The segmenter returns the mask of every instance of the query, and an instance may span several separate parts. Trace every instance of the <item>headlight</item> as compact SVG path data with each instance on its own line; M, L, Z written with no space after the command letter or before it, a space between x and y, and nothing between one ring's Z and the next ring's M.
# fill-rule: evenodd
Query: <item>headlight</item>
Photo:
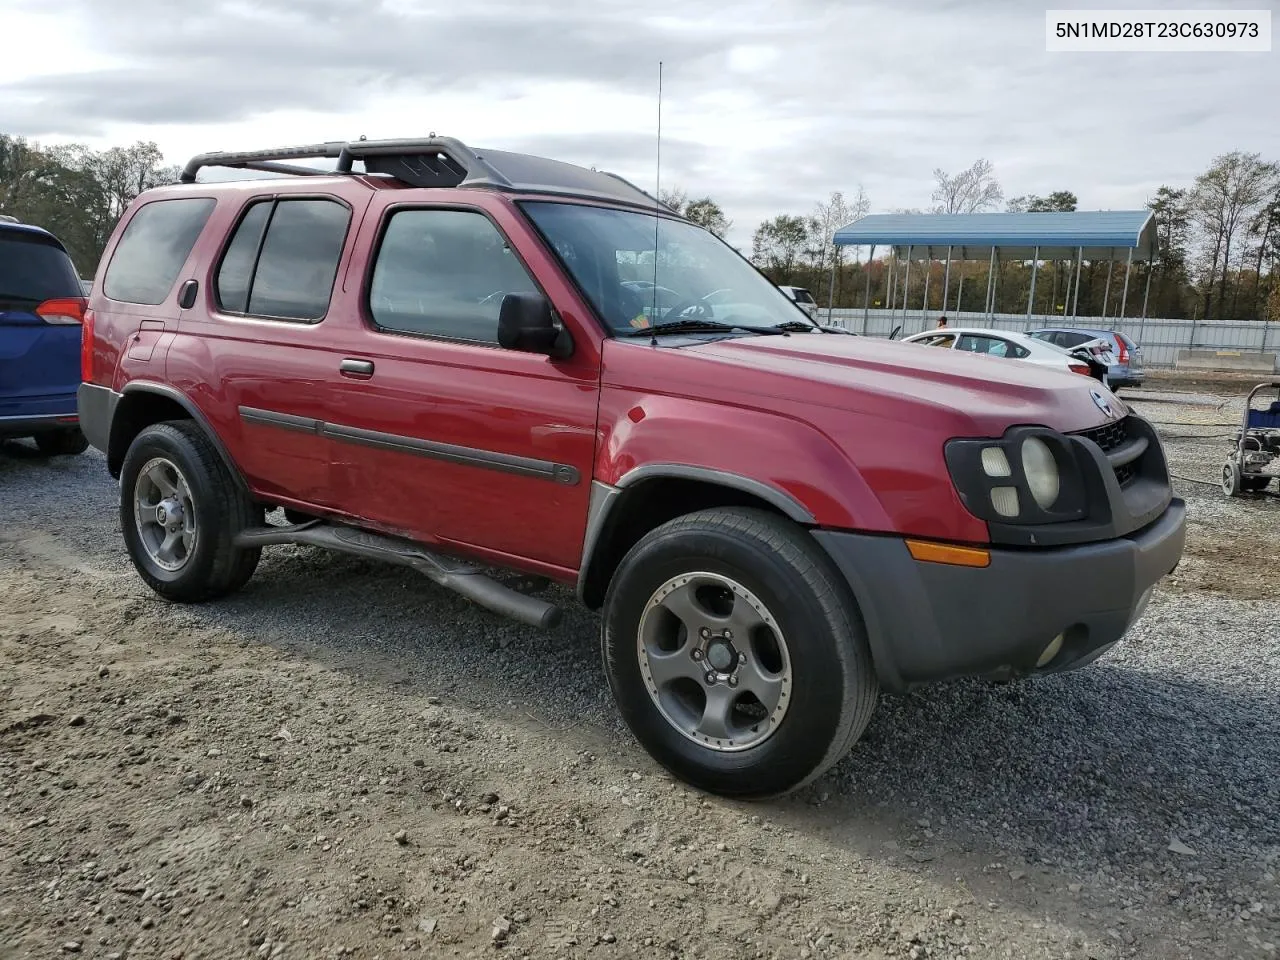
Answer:
M1046 428L1035 426L1012 427L999 439L955 439L945 444L945 459L955 487L966 507L981 519L997 524L1029 525L1035 527L1083 519L1088 513L1088 489L1073 439Z
M1022 464L1028 488L1037 504L1044 510L1049 510L1058 499L1060 488L1060 473L1053 454L1043 440L1036 437L1029 437L1022 442Z

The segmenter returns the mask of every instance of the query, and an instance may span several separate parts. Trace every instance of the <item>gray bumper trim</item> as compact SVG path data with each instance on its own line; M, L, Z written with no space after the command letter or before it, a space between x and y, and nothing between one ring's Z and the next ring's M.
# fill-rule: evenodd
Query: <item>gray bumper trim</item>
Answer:
M104 453L108 452L112 419L121 395L106 387L89 383L82 383L78 389L77 402L81 429L90 445Z
M1086 663L1122 637L1139 614L1148 590L1177 566L1185 544L1185 503L1176 498L1153 524L1127 537L1085 545L1039 550L993 550L988 568L970 568L915 561L901 538L826 531L812 533L847 578L863 612L881 685L891 690L963 676L1032 672L1041 653L1060 632L1066 634L1062 650L1043 672L1054 672Z

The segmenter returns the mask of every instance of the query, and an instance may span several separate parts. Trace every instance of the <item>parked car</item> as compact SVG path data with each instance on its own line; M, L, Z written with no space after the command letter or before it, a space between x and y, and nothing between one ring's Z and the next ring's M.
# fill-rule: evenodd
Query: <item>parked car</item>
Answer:
M1112 357L1107 374L1108 385L1113 389L1142 386L1144 375L1141 347L1127 335L1116 331L1098 328L1051 327L1028 331L1029 337L1069 349L1095 339L1102 339L1108 343Z
M87 449L87 442L78 427L77 391L80 381L81 324L85 303L76 270L63 244L47 230L20 222L8 215L0 221L0 439L31 438L45 455L75 455Z
M1039 366L1086 375L1092 377L1094 371L1086 360L1072 355L1066 350L1016 332L983 328L949 328L930 330L904 337L901 343L913 343L1006 359L1014 359Z
M780 286L779 289L791 300L813 319L816 319L819 308L811 292L807 288L792 286Z
M161 597L189 603L223 596L244 585L269 544L313 545L406 565L483 606L537 627L556 623L561 609L524 580L560 581L601 614L604 673L627 726L662 765L700 788L732 796L772 796L812 780L850 749L867 725L879 693L964 676L1016 677L1078 669L1104 654L1141 615L1156 583L1180 562L1186 508L1173 494L1161 442L1150 424L1089 380L1031 364L979 364L951 353L829 333L796 316L792 303L729 246L618 177L573 166L434 139L340 144L193 158L178 184L146 191L131 204L108 240L86 318L81 421L119 485L123 541L141 578ZM657 281L684 296L658 322L635 328L644 300L624 283L619 266L648 260L671 266ZM206 165L252 167L280 178L194 184ZM333 174L290 177L275 161L337 156Z

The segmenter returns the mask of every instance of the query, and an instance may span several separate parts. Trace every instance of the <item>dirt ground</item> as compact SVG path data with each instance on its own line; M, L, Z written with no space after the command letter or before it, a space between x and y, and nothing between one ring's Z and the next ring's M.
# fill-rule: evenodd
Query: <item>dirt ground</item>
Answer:
M389 957L955 958L1273 957L1280 937L1274 859L1235 854L1185 867L1177 849L1073 867L1038 853L1009 814L980 830L916 808L909 775L884 798L855 784L861 766L782 801L749 805L703 796L666 776L617 726L537 706L556 697L557 680L518 672L513 661L536 665L548 640L436 596L433 614L406 595L433 594L430 584L353 560L284 549L265 559L252 588L235 605L178 608L156 600L131 573L116 534L115 489L92 452L71 466L46 465L10 448L0 459L0 699L0 958ZM1187 564L1160 590L1165 602L1257 603L1276 600L1277 512L1264 503L1241 539L1220 522L1222 510L1245 511L1206 489L1191 522ZM570 652L544 655L588 677L564 682L605 694L589 615L570 620ZM418 655L378 643L385 619L421 616ZM53 478L78 485L74 524L46 499L21 508L19 497L45 497ZM1170 461L1212 479L1219 447L1195 447ZM375 586L376 594L332 607L323 595L348 581ZM458 670L431 658L450 642L477 644ZM946 753L948 746L915 733L917 750ZM308 608L322 608L329 629L309 627ZM1085 797L1102 788L1089 776L1079 786ZM1020 724L1047 716L1034 702ZM1206 908L1187 906L1207 884ZM1137 875L1106 865L1129 859Z

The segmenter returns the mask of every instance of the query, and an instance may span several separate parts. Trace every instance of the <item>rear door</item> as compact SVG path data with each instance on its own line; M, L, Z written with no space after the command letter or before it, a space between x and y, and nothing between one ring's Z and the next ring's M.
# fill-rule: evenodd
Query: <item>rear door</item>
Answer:
M338 368L329 315L332 295L349 236L368 202L368 189L358 188L339 193L287 192L254 195L224 204L212 233L218 238L201 259L201 267L182 284L198 287L180 318L180 332L168 354L168 379L204 409L253 491L283 505L329 507L334 501L331 479L331 445L320 430Z
M14 419L75 413L75 394L80 381L80 325L73 314L49 312L46 318L36 312L41 304L51 300L82 297L77 273L62 244L44 231L0 225L0 418Z

